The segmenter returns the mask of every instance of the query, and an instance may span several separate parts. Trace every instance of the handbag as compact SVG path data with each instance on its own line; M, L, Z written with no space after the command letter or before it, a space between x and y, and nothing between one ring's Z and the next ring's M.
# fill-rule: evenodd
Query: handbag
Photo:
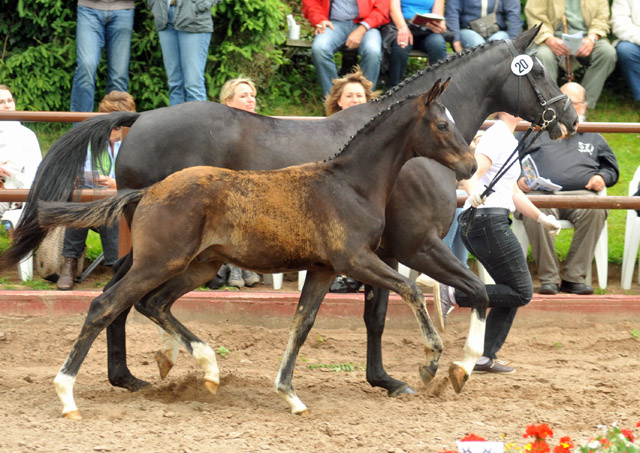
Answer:
M40 277L51 282L57 282L64 259L62 256L62 250L64 241L64 237L66 228L62 226L58 226L48 232L46 236L38 248L35 254L35 270ZM82 256L78 261L76 276L82 273L84 265L84 250Z
M499 2L499 0L496 0L494 6L493 12L477 19L469 22L470 28L480 35L485 40L500 30L499 26L497 22L497 17L496 13Z

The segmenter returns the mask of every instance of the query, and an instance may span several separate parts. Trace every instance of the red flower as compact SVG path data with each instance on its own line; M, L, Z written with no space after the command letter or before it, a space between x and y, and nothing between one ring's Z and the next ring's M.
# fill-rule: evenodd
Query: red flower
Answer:
M598 440L602 446L606 448L610 447L610 442L607 438L603 437L599 437Z
M532 442L530 452L533 453L550 453L550 448L546 442L545 440L537 438L537 439Z
M462 442L481 441L486 441L486 439L476 435L472 433L469 434L461 439L460 441Z
M522 436L525 438L530 437L534 437L537 439L544 439L548 437L553 437L553 432L546 423L542 423L539 425L532 424L526 427L526 433Z
M635 438L632 431L627 429L621 429L621 432L632 444L635 440Z
M640 427L640 420L636 425L636 427Z
M571 453L571 449L575 447L572 441L569 436L565 436L560 439L560 444L553 449L553 453Z

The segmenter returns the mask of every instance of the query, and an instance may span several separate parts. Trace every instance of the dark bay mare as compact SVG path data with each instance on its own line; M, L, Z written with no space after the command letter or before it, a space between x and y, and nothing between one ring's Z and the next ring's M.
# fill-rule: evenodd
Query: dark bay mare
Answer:
M142 113L119 112L88 120L75 127L51 147L40 167L30 194L23 220L15 232L13 245L2 257L3 263L13 265L39 245L45 234L38 222L36 200L67 201L70 197L77 177L83 166L88 142L92 141L92 150L103 150L111 128L118 126L132 126L122 145L116 164L118 187L122 189L146 187L183 168L198 165L209 165L233 169L274 169L325 158L379 112L408 95L427 91L439 77L450 76L453 83L440 99L450 111L465 138L469 143L488 114L497 111L506 111L532 122L540 122L543 113L553 109L570 134L574 133L577 116L573 108L560 99L550 102L561 94L556 84L547 77L542 66L534 59L527 76L517 76L510 67L517 54L524 54L538 31L538 26L518 36L512 42L498 41L467 50L418 73L377 101L350 108L325 119L314 121L284 120L260 116L209 102L189 103ZM455 211L455 179L451 171L431 171L433 165L426 159L418 158L410 161L403 167L387 207L386 224L378 254L392 266L399 260L409 267L474 296L475 307L486 304L488 299L483 283L453 256L441 240L448 230ZM391 395L412 391L408 385L389 376L383 368L380 342L386 313L388 292L366 288L364 316L368 334L367 380L373 385L387 389ZM126 364L125 311L108 329L109 380L114 385L136 390L147 384L131 375ZM127 255L112 282L122 277L131 264L131 255ZM556 139L561 133L557 121L550 117L549 132ZM130 221L134 208L129 206L124 212ZM369 221L365 215L360 221L364 224Z
M179 297L205 283L223 262L228 262L265 273L307 269L308 273L290 329L288 343L275 383L276 390L287 403L294 414L304 414L309 411L293 390L292 379L297 355L313 325L318 309L337 273L345 274L369 285L394 291L412 308L421 327L426 355L425 376L435 375L442 350L442 342L429 318L422 294L415 283L385 264L375 253L384 230L386 206L398 174L406 161L417 156L429 157L454 168L457 178L467 179L476 171L476 162L473 154L443 107L437 100L448 84L438 80L429 92L419 96L410 96L380 113L359 131L340 153L324 161L269 171L236 171L208 166L191 167L173 174L148 188L121 191L115 196L90 203L41 203L39 218L43 228L52 228L60 224L78 228L89 228L116 222L127 205L135 203L137 207L131 223L132 263L127 273L92 301L82 329L54 383L66 417L74 419L81 418L73 397L73 386L80 367L95 338L122 313L133 306L167 332L204 367L206 387L215 394L220 381L214 350L173 317L170 308ZM481 307L475 318L477 323L483 323L485 307ZM482 345L484 329L482 324L474 341Z

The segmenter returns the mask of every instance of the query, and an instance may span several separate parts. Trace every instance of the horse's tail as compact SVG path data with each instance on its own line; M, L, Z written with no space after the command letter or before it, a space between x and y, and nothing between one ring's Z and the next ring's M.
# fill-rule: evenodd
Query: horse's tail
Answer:
M41 229L48 230L61 225L73 228L96 228L104 225L109 226L114 225L119 219L125 207L129 204L139 202L142 198L147 189L125 190L107 198L85 203L73 202L51 202L39 201L38 219Z
M141 113L131 112L115 112L88 119L77 125L57 140L50 148L39 166L25 205L21 219L13 233L12 245L0 258L0 267L15 265L37 247L45 237L46 231L41 228L38 222L38 200L49 201L68 201L73 192L77 178L84 168L88 147L90 143L94 160L99 159L101 154L107 151L107 143L111 129L121 126L131 126L138 118Z

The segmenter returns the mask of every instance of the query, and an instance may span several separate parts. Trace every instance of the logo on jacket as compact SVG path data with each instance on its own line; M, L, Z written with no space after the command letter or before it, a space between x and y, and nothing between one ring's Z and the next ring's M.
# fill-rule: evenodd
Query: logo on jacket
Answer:
M578 151L582 153L587 153L591 156L593 156L594 149L594 145L590 143L588 143L578 142Z

